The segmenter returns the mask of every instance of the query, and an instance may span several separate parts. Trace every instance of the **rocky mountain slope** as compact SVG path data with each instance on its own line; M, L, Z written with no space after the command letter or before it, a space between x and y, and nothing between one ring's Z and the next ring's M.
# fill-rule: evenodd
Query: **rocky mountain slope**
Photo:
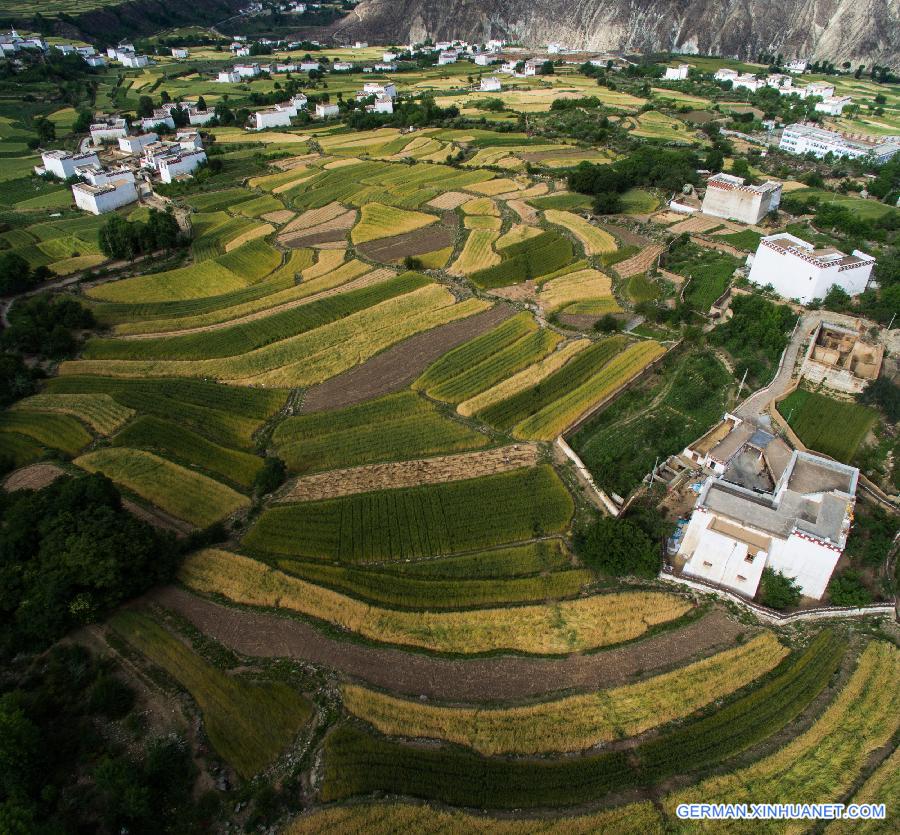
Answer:
M900 0L541 0L364 0L332 30L341 37L363 37L372 41L393 42L411 40L459 38L480 41L496 36L537 48L553 41L569 47L596 50L660 51L665 50L750 58L762 51L842 62L889 64L896 67L900 60Z

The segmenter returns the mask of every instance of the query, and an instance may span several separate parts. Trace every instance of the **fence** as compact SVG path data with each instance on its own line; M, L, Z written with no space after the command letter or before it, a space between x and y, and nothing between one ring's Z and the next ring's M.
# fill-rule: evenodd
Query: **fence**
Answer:
M696 578L690 579L676 575L671 567L665 566L658 576L660 581L681 585L706 594L711 594L737 604L746 609L763 621L778 625L785 625L793 622L837 618L849 618L875 616L897 617L896 603L875 604L862 607L821 607L788 614L784 614L752 602L738 594Z

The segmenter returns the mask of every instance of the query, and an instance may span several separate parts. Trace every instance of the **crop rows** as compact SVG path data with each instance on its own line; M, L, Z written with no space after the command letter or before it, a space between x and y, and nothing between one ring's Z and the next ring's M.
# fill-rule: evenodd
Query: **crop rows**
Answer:
M539 295L539 300L546 310L552 312L567 308L574 303L587 301L593 303L600 301L605 302L609 312L616 312L620 309L612 294L612 283L609 277L594 269L585 269L552 280L544 284Z
M544 212L547 222L567 228L583 245L586 255L600 255L615 252L617 248L616 240L608 232L593 225L578 215L571 212L548 209Z
M606 691L576 695L531 705L499 708L449 707L397 698L356 685L343 686L343 704L351 714L366 721L385 735L439 739L464 745L486 755L581 751L612 739L630 737L687 715L736 691L773 669L788 654L772 633L763 633L748 643L661 675Z
M478 412L479 418L504 430L511 430L514 426L585 382L626 346L626 340L622 337L612 337L596 343L578 353L559 369L538 383Z
M107 394L55 394L41 393L17 402L12 408L13 411L43 412L65 414L77 418L100 435L109 435L116 431L135 414L134 410L122 405Z
M452 271L457 274L468 275L500 262L500 256L493 251L493 244L499 236L499 232L492 229L476 229L470 231L462 250L452 266Z
M438 216L412 211L407 211L373 202L364 204L361 209L361 219L352 231L351 238L354 243L358 244L385 237L409 232L437 222Z
M114 437L112 442L114 446L150 450L191 466L197 466L244 488L250 488L263 463L262 458L247 453L224 447L174 422L146 415L136 419Z
M235 602L253 606L275 607L290 610L346 629L374 641L410 646L437 652L474 654L502 650L536 654L561 654L610 645L637 638L657 624L667 623L687 613L692 606L678 597L659 592L632 591L586 597L549 604L439 612L427 611L403 611L381 608L287 574L258 561L233 553L209 549L188 556L178 576L188 587L198 592L222 595Z
M309 304L274 312L270 315L220 329L153 339L130 340L116 339L93 339L86 346L82 356L89 360L116 359L131 360L193 360L240 355L256 350L272 343L305 333L387 300L413 291L431 283L428 278L412 273L407 273L390 280L316 301Z
M880 641L871 641L861 656L855 672L842 690L810 729L783 746L775 753L748 767L720 777L713 777L670 798L667 804L672 810L677 802L727 802L804 803L840 801L864 765L869 755L890 741L900 726L900 650L894 645ZM746 825L730 828L750 830Z
M225 673L207 662L151 617L141 612L131 610L118 613L110 622L111 628L154 664L162 668L189 692L202 712L205 731L215 750L244 777L248 779L272 762L312 716L312 706L290 686L280 681L252 681Z
M273 442L278 453L292 471L303 473L390 460L397 460L479 448L487 445L487 438L462 424L442 416L433 404L410 392L402 392L338 411L290 417L279 424L273 436Z
M473 283L484 289L489 289L508 285L539 277L557 270L572 260L573 254L572 246L569 240L555 232L545 231L539 235L508 246L501 250L502 259L499 264L475 272L470 276Z
M686 724L681 729L627 751L617 750L579 756L537 760L513 760L484 757L456 748L428 748L407 745L376 736L348 723L330 735L327 742L322 800L331 801L376 791L439 801L460 806L505 809L568 806L597 800L609 793L658 782L664 775L686 773L712 765L781 729L810 703L826 684L839 663L846 644L827 633L805 652L782 662L779 675L726 705L718 714ZM685 759L665 756L684 739ZM676 746L666 745L675 736ZM660 765L653 758L664 755Z
M79 420L69 414L34 411L20 409L0 413L0 434L13 433L30 438L38 444L51 449L58 449L70 455L75 455L92 441L93 437Z
M573 514L573 501L551 467L546 465L477 479L347 496L335 499L267 509L245 539L248 546L272 553L338 560L354 564L388 562L482 548L563 531Z
M790 425L806 446L842 461L849 462L878 419L878 412L860 404L840 401L820 393L798 389L778 406L782 414L791 416Z
M241 508L249 505L249 500L226 485L146 451L115 447L99 449L78 457L74 463L90 472L99 472L165 511L200 528L208 526Z
M380 571L406 577L437 579L513 578L531 576L540 573L557 571L571 566L571 562L560 540L554 539L544 539L520 545L503 547L456 556L452 556L393 564L380 567Z
M99 377L62 376L48 380L48 391L53 394L107 394L123 405L139 413L158 416L211 438L224 446L247 447L251 445L253 433L285 403L286 393L280 391L236 388L200 381L178 380L122 380Z

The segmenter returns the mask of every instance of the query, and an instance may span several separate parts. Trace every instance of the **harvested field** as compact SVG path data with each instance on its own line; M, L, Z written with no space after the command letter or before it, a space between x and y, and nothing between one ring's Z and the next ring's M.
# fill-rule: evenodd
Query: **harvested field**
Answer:
M360 244L357 248L362 255L373 260L388 263L398 261L408 256L418 256L452 246L455 239L455 228L442 220L441 224L432 226L395 236Z
M521 190L518 184L513 180L506 178L500 178L474 184L468 187L470 191L489 196L504 194L512 192L517 193Z
M500 217L499 209L495 201L486 197L482 198L469 199L462 207L464 213L468 215L487 215Z
M347 232L352 229L356 221L357 213L353 209L347 210L333 218L305 229L296 229L292 231L282 230L278 237L278 242L285 246L295 248L329 242L345 241Z
M367 203L361 207L361 217L360 221L351 234L352 241L357 244L389 236L393 234L409 232L434 223L439 219L435 216L414 211L405 210L377 203Z
M520 243L541 234L542 230L538 227L521 224L518 224L513 226L497 240L495 246L497 250Z
M51 463L36 463L17 470L9 474L3 481L3 488L8 492L13 492L21 490L31 490L38 491L51 484L66 473L61 468Z
M346 208L339 202L332 202L320 208L307 210L298 216L282 230L282 234L309 229L320 225L336 218L342 215L346 212Z
M663 245L654 243L644 248L642 251L631 257L614 265L614 269L624 278L646 272L651 268L664 249Z
M525 224L533 226L539 224L539 215L536 209L525 202L524 199L508 199L507 204L509 208L516 212Z
M346 255L344 252L336 251L319 253L316 263L302 271L303 279L308 281L322 276L333 271L344 262Z
M723 225L723 221L720 219L697 214L683 220L669 227L669 231L677 234L686 233L701 233Z
M636 233L625 227L620 225L606 222L599 224L601 227L617 238L626 246L634 246L642 248L654 242L651 239L643 235Z
M515 302L535 303L538 288L535 280L530 279L518 284L496 288L491 288L489 292L493 295Z
M665 210L652 215L651 220L656 223L667 226L685 220L685 215L673 211Z
M196 529L193 525L168 514L158 508L141 504L123 496L122 501L123 508L136 518L160 530L169 531L182 539Z
M630 644L598 653L569 655L562 658L528 658L509 656L469 659L445 659L394 649L361 645L325 634L310 624L267 612L240 610L195 596L182 588L171 586L153 591L148 598L186 618L199 630L239 653L262 658L287 657L325 666L339 673L395 693L471 703L523 699L571 690L594 690L633 683L637 679L732 646L739 632L747 637L755 632L718 609L680 628L659 633Z
M301 409L303 413L342 408L403 389L416 379L432 362L453 348L489 330L514 315L516 310L501 304L469 317L451 322L416 335L394 346L352 369L308 390Z
M425 205L440 210L453 210L465 203L471 201L471 195L457 191L448 191L434 198Z
M540 455L538 446L530 444L517 444L495 449L450 455L434 458L355 467L308 476L295 481L288 491L279 496L279 502L296 502L313 501L360 493L469 479L538 464Z
M464 228L471 230L481 229L488 230L493 230L499 232L503 223L500 218L486 215L469 215L464 218Z
M552 280L543 285L538 297L539 304L548 312L558 311L574 303L589 301L598 305L599 313L616 312L621 309L612 294L612 280L600 271L592 269L584 269Z

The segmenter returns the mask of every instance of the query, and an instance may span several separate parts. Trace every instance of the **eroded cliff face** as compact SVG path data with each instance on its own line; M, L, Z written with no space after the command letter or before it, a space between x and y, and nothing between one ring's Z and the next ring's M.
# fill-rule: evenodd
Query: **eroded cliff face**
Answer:
M761 51L842 62L897 65L900 52L900 0L363 0L354 11L332 29L335 34L385 42L460 39L479 42L495 36L537 48L554 41L575 49L650 52L664 50L752 58Z

